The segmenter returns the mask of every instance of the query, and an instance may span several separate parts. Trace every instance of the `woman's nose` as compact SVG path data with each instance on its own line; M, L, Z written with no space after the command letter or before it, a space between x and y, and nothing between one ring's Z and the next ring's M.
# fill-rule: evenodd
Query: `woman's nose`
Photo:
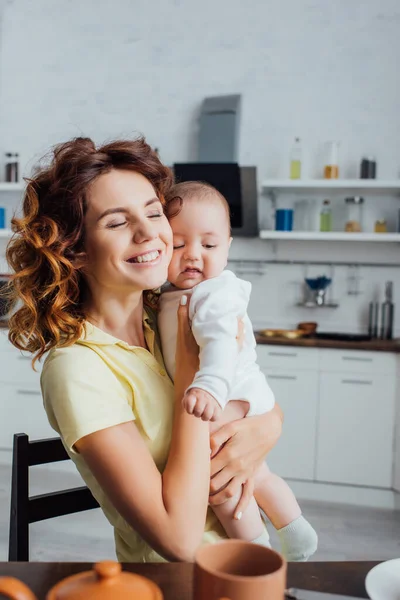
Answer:
M144 221L141 223L136 225L133 232L133 241L139 244L157 238L157 232L153 226L151 222Z

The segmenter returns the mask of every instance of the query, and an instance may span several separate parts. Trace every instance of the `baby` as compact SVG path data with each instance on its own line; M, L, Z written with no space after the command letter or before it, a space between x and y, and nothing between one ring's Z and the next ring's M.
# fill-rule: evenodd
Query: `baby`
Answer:
M229 208L226 199L212 186L199 182L184 182L174 186L167 198L167 211L173 232L174 250L168 273L169 282L161 294L159 306L159 328L164 359L169 374L173 379L175 372L175 353L177 330L177 308L183 295L190 295L189 314L193 334L200 349L200 366L194 380L185 393L183 404L187 412L210 422L211 431L215 431L227 422L243 417L262 414L271 410L275 402L273 394L257 363L256 344L247 310L252 284L238 278L226 268L231 240ZM247 540L269 546L269 538L260 514L259 506L277 530L282 552L289 561L306 561L317 549L317 534L304 517L292 491L282 479L271 472L265 462L256 474L254 497L244 513L235 514L239 496L213 509L229 537ZM240 319L244 325L244 341L240 350L236 338Z

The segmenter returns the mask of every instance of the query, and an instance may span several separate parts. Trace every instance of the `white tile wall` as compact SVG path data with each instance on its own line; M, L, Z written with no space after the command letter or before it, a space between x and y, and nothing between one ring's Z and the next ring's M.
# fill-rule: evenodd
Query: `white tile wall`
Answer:
M203 96L238 92L244 96L240 138L240 163L257 165L260 179L287 176L289 150L295 134L303 138L305 174L312 177L320 175L322 143L329 138L341 140L341 174L346 177L357 176L360 157L365 153L377 156L379 178L394 178L400 175L400 85L398 72L400 9L399 0L329 0L253 0L249 4L238 0L173 0L133 1L66 0L56 3L52 0L11 0L0 2L1 22L0 79L0 152L20 151L25 174L50 145L75 135L90 135L97 141L143 131L166 162L195 159L196 119ZM263 278L254 276L252 317L268 324L293 324L312 315L294 307L304 269L297 267L269 267ZM365 326L365 308L375 288L381 290L384 280L392 278L400 291L399 270L361 269L361 296L346 296L346 269L335 269L335 293L341 308L317 314L324 327L362 330ZM398 246L278 244L277 257L331 260L363 260L398 261ZM270 243L238 240L232 251L238 257L273 256ZM4 250L4 242L0 242L0 256Z

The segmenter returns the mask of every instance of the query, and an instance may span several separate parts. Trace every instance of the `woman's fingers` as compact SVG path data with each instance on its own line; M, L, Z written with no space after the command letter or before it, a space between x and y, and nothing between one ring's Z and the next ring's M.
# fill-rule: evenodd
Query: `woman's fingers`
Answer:
M254 493L254 478L250 478L242 485L242 492L241 497L235 510L234 517L236 519L240 519L243 513L245 512Z
M228 485L217 493L209 496L209 504L212 506L216 506L222 504L228 500L241 493L241 487L244 481L239 477L234 477L229 481Z
M210 442L211 456L216 457L221 447L233 436L235 432L235 428L233 422L223 425L223 426L212 434L210 437ZM212 474L216 473L223 467L225 463L218 461L215 457L214 461Z

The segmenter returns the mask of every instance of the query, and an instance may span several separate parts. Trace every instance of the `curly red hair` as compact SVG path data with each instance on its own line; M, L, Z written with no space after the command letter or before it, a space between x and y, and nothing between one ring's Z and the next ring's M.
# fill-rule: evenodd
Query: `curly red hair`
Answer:
M84 264L84 218L86 210L86 196L88 188L95 179L113 169L133 170L145 176L150 182L163 203L173 181L172 171L161 163L157 155L143 138L115 141L97 148L90 138L76 138L54 148L50 162L47 166L38 168L32 178L28 179L23 202L23 217L12 219L13 236L7 247L6 256L12 271L10 290L8 294L14 306L19 300L22 305L9 319L9 339L13 345L34 355L33 363L52 348L71 345L82 336L84 324L83 296L86 286L81 270Z

